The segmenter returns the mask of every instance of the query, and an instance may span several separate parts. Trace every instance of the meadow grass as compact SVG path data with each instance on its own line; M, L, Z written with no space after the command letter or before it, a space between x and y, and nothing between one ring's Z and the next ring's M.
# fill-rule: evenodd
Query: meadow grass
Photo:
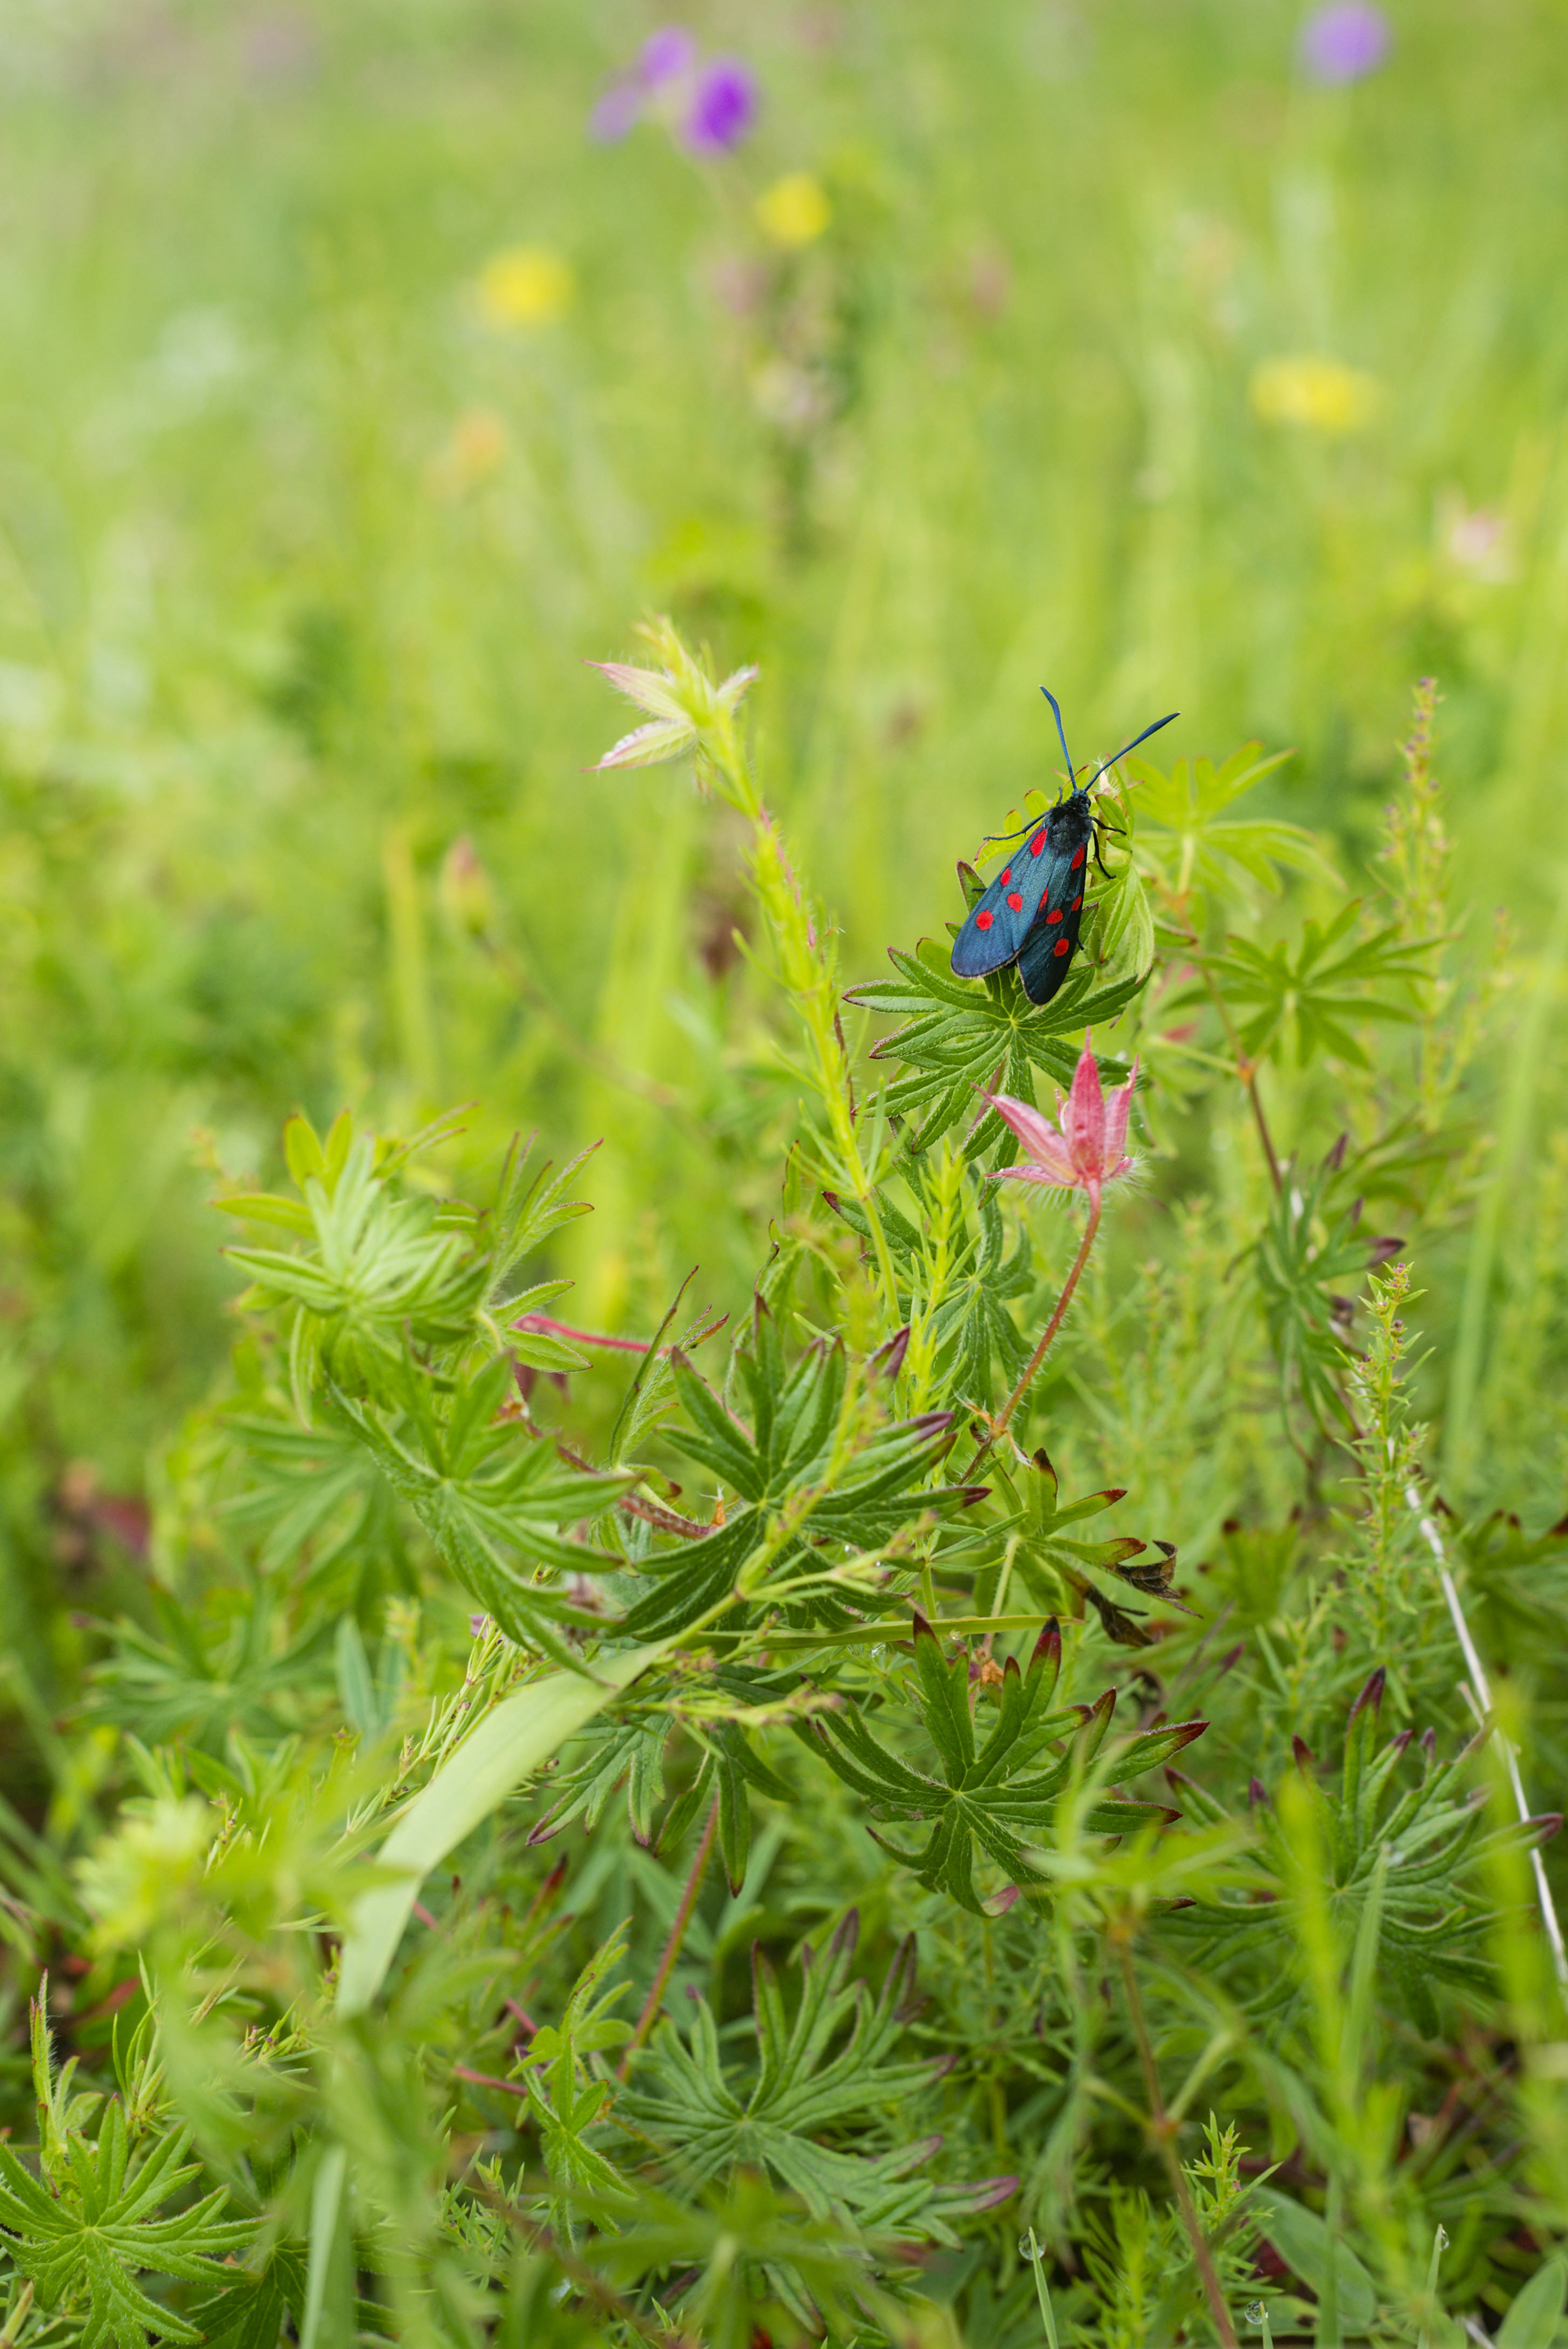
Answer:
M342 1922L342 1801L382 1812L457 1748L445 1730L397 1755L428 1707L515 1695L517 1647L465 1661L471 1579L377 1502L344 1557L311 1529L294 1566L242 1514L232 1419L282 1409L273 1339L232 1312L241 1282L203 1202L285 1184L284 1117L405 1137L466 1103L407 1195L488 1205L512 1135L557 1164L602 1140L530 1278L570 1277L573 1327L645 1340L698 1266L682 1315L743 1319L774 1240L801 1241L794 1338L847 1330L852 1358L890 1336L905 1278L872 1243L873 1278L811 1203L847 1134L894 1212L939 1228L963 1185L956 1128L933 1179L947 1206L900 1188L894 1140L836 1094L815 951L861 983L964 910L952 874L1060 764L1040 684L1067 712L1074 755L1103 754L1169 708L1157 767L1295 747L1244 803L1247 818L1306 827L1318 860L1285 882L1161 900L1160 964L1142 1010L1096 1030L1101 1051L1145 1058L1140 1175L1121 1199L1028 1405L1063 1493L1127 1486L1140 1527L1176 1545L1207 1631L1252 1642L1233 1682L1180 1624L1161 1642L1178 1685L1213 1707L1214 1874L1226 1879L1249 1775L1277 1794L1295 1734L1337 1757L1346 1710L1375 1664L1390 1669L1390 1725L1465 1734L1462 1672L1415 1519L1358 1435L1283 1371L1295 1306L1266 1325L1248 1283L1267 1225L1344 1132L1374 1234L1399 1236L1409 1305L1368 1316L1365 1250L1344 1284L1360 1354L1396 1359L1384 1429L1454 1541L1536 1811L1567 1777L1561 1549L1568 895L1557 746L1568 719L1561 25L1537 0L1394 12L1385 63L1346 88L1301 68L1295 14L1273 0L762 9L693 20L707 50L742 58L760 93L757 128L729 153L686 152L656 119L606 144L587 134L655 21L621 6L16 8L1 27L8 264L0 279L0 1750L19 1921L5 1995L15 2019L46 1961L92 1968L95 1996L122 1981L129 1951L201 1972L159 1909L137 1909L139 1803L294 1819L315 1907ZM1022 2199L929 2255L946 2318L977 2345L1033 2338L1036 2281L1009 2244L1026 2222L1064 2260L1063 2338L1160 2343L1160 2277L1190 2255L1189 2204L1238 2312L1255 2271L1234 2215L1242 2153L1194 2134L1212 2099L1306 2220L1352 2223L1379 2339L1489 2324L1562 2238L1561 2007L1523 1853L1486 1860L1492 1972L1444 2008L1387 2020L1381 1879L1319 1916L1316 1835L1284 1798L1266 1883L1296 1921L1297 2004L1284 2039L1256 2023L1258 1983L1157 1937L1147 1994L1161 2066L1188 2078L1187 2137L1137 2131L1140 1972L1111 2023L1121 1954L1148 1947L1162 1867L1140 1847L1032 1943L919 1893L868 1835L863 1803L820 1765L799 1828L776 1792L727 1900L707 1878L675 1979L714 1999L727 2047L753 2028L741 1958L755 1938L780 1959L856 1908L878 1968L917 1926L937 2013L922 2043L965 2036L944 2178L1016 2172ZM315 2259L314 2320L351 2338L345 2237L313 2235L307 2168L284 2174L288 2130L378 2147L359 2209L408 2226L431 2264L384 2288L397 2323L446 2338L555 2338L520 2268L502 2316L462 2298L506 2264L488 2233L518 2176L500 2168L459 2211L428 2179L445 2173L419 2050L459 2057L490 2023L474 1985L403 1983L383 2067L277 1953L298 1919L225 1879L257 2030L319 2067L314 2121L280 2088L227 2137L197 2085L200 2031L165 2019L172 2096L245 2218L281 2211L283 2259ZM1274 1051L1258 1081L1287 1182L1273 1185L1212 1007L1179 1002L1228 927L1264 950L1363 900L1406 943L1442 933L1439 976L1394 990L1413 1032L1357 1027L1367 1069L1334 1048ZM618 730L594 661L649 657L634 624L667 612L716 673L757 663L746 709L754 771L805 895L757 862L745 794L694 792L684 770L594 771ZM676 1913L703 1813L666 1820L661 1857L609 1826L573 1842L571 1930L527 1949L565 2030L579 1968L634 1922L638 2003ZM222 1723L159 1700L103 1626L240 1642L202 1686L235 1686L236 1762ZM587 2156L528 2206L553 2290L577 2230L610 2242ZM1438 2215L1463 2218L1465 2171L1424 2127L1464 2119L1477 2139L1473 2220L1442 2311L1422 2280ZM1042 1211L1008 1311L1033 1341L1073 1253L1061 1217ZM955 1260L928 1275L928 1388L901 1408L974 1398L932 1334L959 1307ZM1344 2318L1318 2239L1272 2236L1329 2342ZM574 1440L603 1464L616 1423L604 1368L572 1381ZM485 1844L480 1880L520 1914L540 1890L543 1855ZM1113 1666L1139 1702L1137 1669L1089 1631L1068 1633L1074 1691L1091 1702ZM1395 747L1437 679L1436 799ZM841 1008L858 1104L891 1067L869 1049L887 1022ZM710 1733L669 1696L676 1811ZM657 2264L594 2269L645 2320ZM1402 873L1383 855L1396 806L1428 843ZM1056 1563L1013 1600L1044 1611L1077 1588ZM902 1703L913 1683L890 1647L865 1688ZM965 1601L977 1617L1012 1587L986 1562ZM465 2111L464 2127L500 2147L508 2106ZM323 1757L361 1742L346 1797Z

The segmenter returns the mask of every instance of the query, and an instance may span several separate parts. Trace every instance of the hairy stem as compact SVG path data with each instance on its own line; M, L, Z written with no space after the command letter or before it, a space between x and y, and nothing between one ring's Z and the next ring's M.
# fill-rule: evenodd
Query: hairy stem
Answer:
M1174 2145L1175 2126L1166 2111L1129 1941L1122 1940L1120 1961L1129 2010L1140 2060L1150 2107L1151 2130L1167 2169L1215 2327L1216 2337L1224 2349L1237 2349L1236 2337L1205 2235Z
M830 954L824 947L775 823L761 798L738 728L727 711L701 736L702 750L722 778L727 795L751 824L753 836L751 884L760 909L776 941L780 973L804 1027L814 1079L843 1176L867 1222L879 1276L892 1324L899 1319L899 1292L877 1198L861 1148L851 1071Z
M970 1464L967 1475L971 1478L1000 1437L1006 1433L1015 1413L1024 1399L1058 1331L1098 1234L1101 1212L1101 1198L1098 1188L1089 1192L1089 1213L1078 1253L1045 1330L1007 1401Z
M646 2038L660 2010L665 1988L683 1943L705 1875L718 1826L719 1801L716 1794L657 1969L618 2070L618 2078L625 2080L634 2055Z

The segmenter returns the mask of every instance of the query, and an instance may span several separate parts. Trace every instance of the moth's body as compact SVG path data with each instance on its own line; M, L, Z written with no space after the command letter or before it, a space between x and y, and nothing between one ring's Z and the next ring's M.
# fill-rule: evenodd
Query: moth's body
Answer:
M1070 789L1010 852L1005 868L975 905L954 940L950 965L956 976L985 977L1016 961L1025 994L1037 1006L1048 1002L1065 979L1079 941L1088 857L1098 853L1099 823L1090 792L1104 766L1086 784ZM1138 740L1171 721L1165 718Z

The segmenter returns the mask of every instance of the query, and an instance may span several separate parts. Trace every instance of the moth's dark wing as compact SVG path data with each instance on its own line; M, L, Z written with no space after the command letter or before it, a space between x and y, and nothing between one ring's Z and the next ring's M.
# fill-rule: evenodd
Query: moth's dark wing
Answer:
M1026 995L1036 1004L1047 1003L1061 985L1078 944L1087 874L1087 857L1092 843L1092 833L1083 841L1066 840L1042 859L1047 880L1037 918L1019 952L1018 969Z
M1026 998L1038 1007L1048 1002L1060 987L1068 971L1078 946L1083 906L1081 892L1082 872L1073 874L1073 901L1057 920L1050 918L1054 909L1047 905L1026 939L1017 957L1018 975Z
M1010 852L1006 864L972 910L954 941L950 966L957 976L980 977L1003 968L1017 956L1042 901L1055 862L1047 845L1047 823L1043 820L1033 835Z

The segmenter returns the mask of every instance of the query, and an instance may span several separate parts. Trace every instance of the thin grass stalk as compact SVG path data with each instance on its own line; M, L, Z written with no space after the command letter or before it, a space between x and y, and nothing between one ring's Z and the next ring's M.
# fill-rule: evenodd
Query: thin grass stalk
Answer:
M1475 1710L1481 1718L1490 1720L1493 1704L1489 1680L1476 1648L1448 1561L1445 1547L1433 1517L1423 1507L1418 1488L1412 1484L1406 1487L1406 1497L1436 1562L1439 1581L1467 1670ZM1568 1950L1538 1844L1530 1852L1538 1900L1559 1984L1568 1991ZM1492 1733L1504 1761L1521 1822L1532 1816L1522 1785L1516 1751L1511 1742L1494 1723Z

